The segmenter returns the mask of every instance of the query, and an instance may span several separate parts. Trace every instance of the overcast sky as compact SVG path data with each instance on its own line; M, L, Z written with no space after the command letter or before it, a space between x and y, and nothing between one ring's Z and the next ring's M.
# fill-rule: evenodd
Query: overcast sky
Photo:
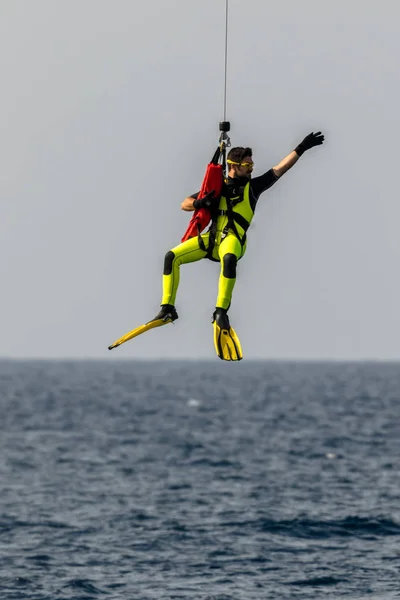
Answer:
M179 242L190 216L179 209L183 197L199 189L206 165L216 148L223 111L225 0L2 0L0 24L0 192L1 314L0 357L154 358L161 357L215 358L211 320L216 298L219 266L207 260L182 267L177 306L180 317L175 325L155 330L109 353L107 346L122 334L154 316L159 308L164 253ZM242 342L245 358L352 359L400 359L400 282L399 111L400 107L398 1L352 2L229 0L228 88L227 117L231 123L231 144L252 146L256 164L255 175L263 173L291 151L309 131L324 131L325 145L307 152L292 170L261 197L249 235L248 250L240 265L230 316Z

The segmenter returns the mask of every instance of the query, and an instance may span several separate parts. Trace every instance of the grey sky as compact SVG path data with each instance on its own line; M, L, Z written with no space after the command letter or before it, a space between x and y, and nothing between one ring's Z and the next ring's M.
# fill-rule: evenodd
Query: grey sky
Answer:
M211 319L216 296L218 265L205 260L182 268L177 306L180 317L176 324L149 333L110 353L107 344L154 315L160 302L162 265L165 252L178 243L188 223L188 214L179 209L182 198L198 189L207 163L216 146L223 105L224 0L106 0L2 0L0 27L1 110L0 115L0 237L2 298L0 357L187 357L214 358ZM323 147L311 150L272 189L262 195L249 236L248 251L240 263L230 318L241 338L245 357L269 358L400 359L400 261L398 175L400 89L398 71L399 46L397 1L363 3L353 2L230 0L229 25L228 114L233 145L251 145L259 175L288 154L307 133L321 129L327 138Z

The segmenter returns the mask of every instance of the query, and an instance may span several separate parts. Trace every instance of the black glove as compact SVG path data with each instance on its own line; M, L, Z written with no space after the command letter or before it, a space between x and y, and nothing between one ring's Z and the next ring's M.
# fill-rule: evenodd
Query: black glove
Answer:
M324 139L324 135L320 132L315 133L313 132L306 136L303 140L295 149L295 151L300 158L305 151L310 149L315 146L323 144Z
M193 204L193 206L196 210L202 208L210 208L210 207L215 199L214 194L214 190L213 190L200 199L196 199Z

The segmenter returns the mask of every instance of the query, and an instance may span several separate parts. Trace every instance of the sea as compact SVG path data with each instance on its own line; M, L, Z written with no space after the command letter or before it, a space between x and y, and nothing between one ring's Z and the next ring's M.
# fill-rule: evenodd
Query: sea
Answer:
M193 361L122 361L0 361L0 600L142 600L385 599L400 598L400 363L350 363L247 361L236 363Z

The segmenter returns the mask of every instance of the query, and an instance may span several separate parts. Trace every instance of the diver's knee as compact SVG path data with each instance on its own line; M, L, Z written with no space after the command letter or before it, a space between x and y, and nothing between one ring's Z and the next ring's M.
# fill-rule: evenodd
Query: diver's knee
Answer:
M166 275L170 275L172 272L173 264L174 258L175 260L175 255L173 251L168 251L165 256L164 261L164 267L163 274Z
M223 273L224 277L231 279L237 278L236 277L236 272L237 258L235 254L231 253L227 253L223 258Z

